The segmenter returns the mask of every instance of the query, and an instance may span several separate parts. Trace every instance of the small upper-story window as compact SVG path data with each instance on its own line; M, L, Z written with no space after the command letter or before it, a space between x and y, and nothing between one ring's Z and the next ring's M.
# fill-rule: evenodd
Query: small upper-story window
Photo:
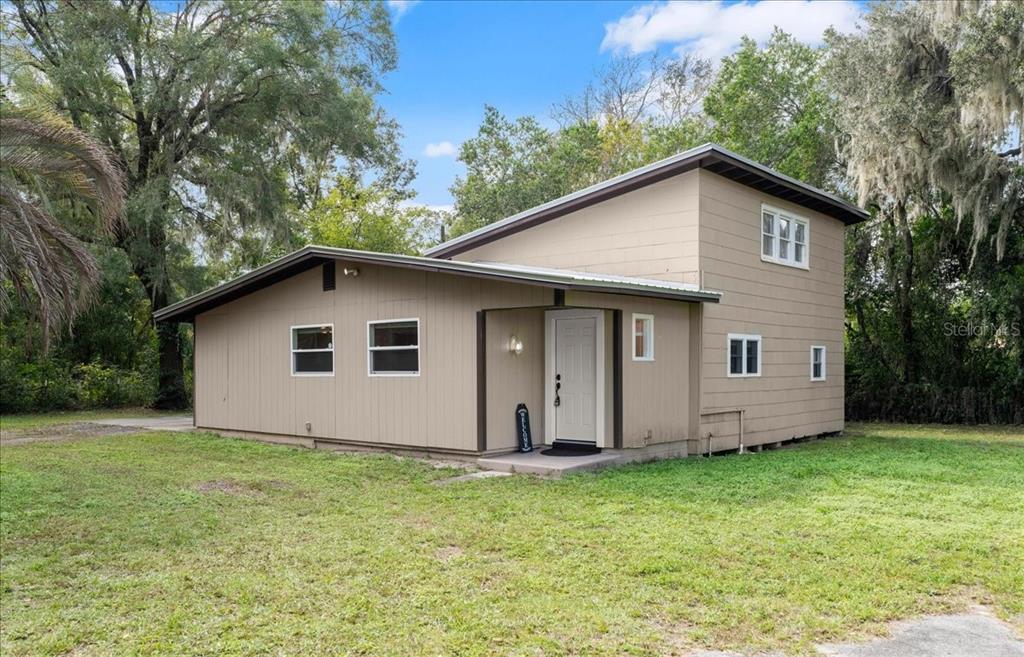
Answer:
M654 361L654 341L653 330L654 316L649 314L633 314L633 331L634 335L633 344L633 361Z
M812 346L810 353L811 376L810 377L812 381L822 381L826 380L826 346Z
M764 204L762 208L762 231L761 235L762 251L762 260L791 266L808 268L808 256L809 228L807 220Z
M291 333L292 371L293 376L331 376L334 372L333 324L316 325L292 326Z
M760 376L761 368L761 344L762 340L760 335L750 335L728 334L728 353L727 376L732 377Z
M419 320L415 318L398 320L372 321L368 323L368 375L373 376L419 376Z

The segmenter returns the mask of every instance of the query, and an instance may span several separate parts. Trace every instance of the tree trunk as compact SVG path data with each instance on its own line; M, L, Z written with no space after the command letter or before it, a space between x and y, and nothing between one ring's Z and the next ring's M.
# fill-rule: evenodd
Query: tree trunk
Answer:
M914 249L913 238L906 215L906 207L902 204L898 204L896 210L899 221L898 229L904 250L901 260L902 264L898 289L899 308L898 313L898 319L903 346L904 360L904 375L907 383L916 383L919 377L919 366L913 318L912 288L914 283Z
M158 323L156 327L159 359L158 390L153 406L158 409L177 410L188 408L190 400L185 388L184 373L179 328L176 323ZM162 286L158 286L154 290L151 282L143 280L143 284L152 302L152 308L154 312L168 305L167 295Z
M157 323L155 327L158 341L158 386L154 407L160 409L173 410L190 408L190 397L185 387L180 332L177 323ZM125 248L129 254L135 274L139 279L151 303L151 314L169 305L168 292L169 282L162 278L166 269L166 242L163 226L151 228L147 242L149 256L155 260L147 262L144 256L137 255L127 244Z

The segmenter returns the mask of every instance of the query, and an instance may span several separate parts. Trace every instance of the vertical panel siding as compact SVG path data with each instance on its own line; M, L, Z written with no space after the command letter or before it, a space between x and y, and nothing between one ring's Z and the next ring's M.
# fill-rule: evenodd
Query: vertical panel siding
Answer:
M338 275L336 290L323 292L319 268L310 270L196 317L196 369L197 425L202 427L446 449L476 450L476 391L475 312L481 308L550 304L551 290L394 268L359 265L359 277ZM419 317L420 321L420 377L368 377L368 321ZM292 377L291 372L290 329L292 325L334 323L335 373L333 377Z
M703 306L701 407L706 410L745 408L744 443L753 445L843 429L844 225L838 220L761 193L706 171L700 170L700 264L706 288L723 292L722 303ZM760 207L764 202L809 219L809 271L762 261L760 253ZM762 334L762 376L749 378L729 378L726 373L727 333ZM732 449L738 445L738 427L736 414L703 416L701 435L713 434L713 449ZM810 345L827 346L827 382L810 382Z
M518 403L525 403L529 409L532 434L536 445L542 444L544 437L544 404L545 348L544 311L539 309L489 311L486 316L487 398L487 450L515 448L517 441L514 412ZM523 340L524 352L518 356L510 354L508 347L512 334Z
M698 180L696 171L691 171L575 212L454 256L455 260L504 262L533 266L542 266L697 283Z
M603 294L568 292L567 305L586 307L617 308L622 310L622 327L623 447L640 447L650 444L682 440L689 437L690 395L690 303ZM633 313L654 314L654 362L634 361L632 355ZM611 327L606 330L606 358L611 358ZM611 445L611 417L606 419L606 444ZM611 385L612 368L609 361L605 368L607 384ZM612 403L611 387L606 390L606 406ZM606 313L609 322L612 313Z

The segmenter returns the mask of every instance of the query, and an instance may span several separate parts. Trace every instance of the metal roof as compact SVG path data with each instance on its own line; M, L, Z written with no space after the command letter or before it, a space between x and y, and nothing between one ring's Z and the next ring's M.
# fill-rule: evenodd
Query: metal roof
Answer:
M223 284L156 311L153 316L159 322L190 321L198 314L241 297L329 261L375 264L541 286L564 290L588 291L696 302L718 302L721 293L702 290L696 285L659 280L617 276L568 270L539 268L495 263L474 263L319 246L305 247Z
M868 213L836 196L790 177L712 143L709 143L634 170L488 225L426 250L425 255L437 258L445 258L600 202L696 168L702 168L763 192L836 218L848 225L868 219Z

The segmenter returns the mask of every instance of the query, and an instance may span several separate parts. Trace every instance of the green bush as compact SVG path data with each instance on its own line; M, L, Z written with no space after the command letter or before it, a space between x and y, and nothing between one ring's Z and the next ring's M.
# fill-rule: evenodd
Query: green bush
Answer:
M91 408L133 406L146 406L152 403L156 391L152 377L147 378L140 372L122 370L97 364L78 365L75 369L79 403L83 408Z
M0 413L16 413L124 407L143 407L152 405L156 390L156 373L129 370L95 363L74 366L56 359L44 359L39 362L17 363L15 358L1 357L0 362Z

